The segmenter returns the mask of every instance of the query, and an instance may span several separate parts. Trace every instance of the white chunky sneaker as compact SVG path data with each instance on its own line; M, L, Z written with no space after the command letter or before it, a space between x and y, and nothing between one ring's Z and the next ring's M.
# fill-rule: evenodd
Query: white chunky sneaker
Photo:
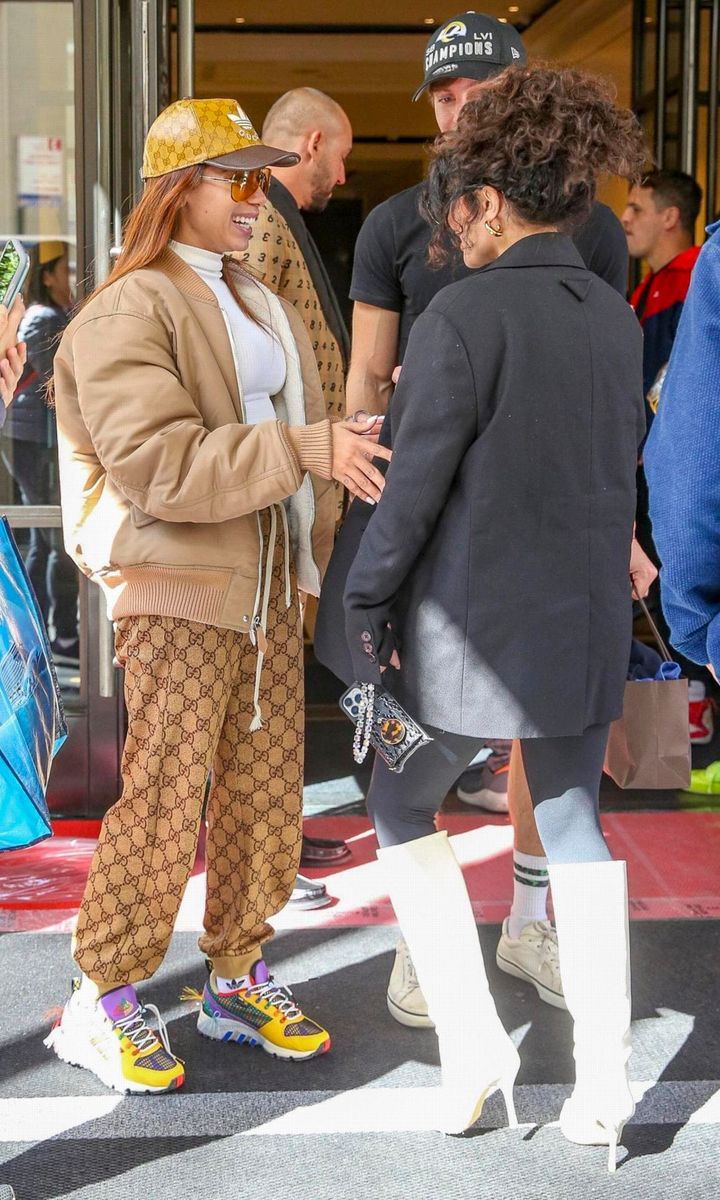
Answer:
M411 956L405 941L401 940L397 945L395 959L387 990L387 1004L390 1013L397 1022L409 1027L433 1028L433 1023L428 1014L427 1004L420 987Z
M549 1004L562 1009L567 1009L563 991L558 954L557 934L549 921L534 921L526 925L517 939L510 939L508 932L509 917L503 923L501 936L498 945L496 959L499 968L509 974L533 984L542 1000Z
M44 1042L61 1060L94 1073L107 1087L122 1093L159 1093L174 1090L182 1086L185 1076L184 1064L171 1052L165 1026L154 1005L141 1006L133 987L128 985L106 994L98 1000L84 996L76 980L71 996L64 1008L61 1017ZM157 1031L147 1025L145 1015L149 1010L153 1013L158 1024Z

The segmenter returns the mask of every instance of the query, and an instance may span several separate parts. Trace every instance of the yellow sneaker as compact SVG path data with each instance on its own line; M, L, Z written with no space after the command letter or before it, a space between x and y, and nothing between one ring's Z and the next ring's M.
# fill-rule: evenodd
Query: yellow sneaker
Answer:
M307 1059L323 1054L330 1048L331 1040L327 1031L303 1015L288 988L275 984L264 961L260 958L249 975L233 982L233 990L219 992L215 975L211 974L202 994L200 1011L198 1018L198 1031L207 1038L255 1047L259 1046L273 1056L290 1059Z
M165 1026L155 1006L141 1006L133 987L129 985L116 989L97 1000L84 997L79 989L79 981L74 981L73 991L58 1022L44 1042L46 1046L54 1050L58 1057L69 1064L90 1070L107 1086L121 1093L161 1093L181 1088L185 1078L185 1064L174 1056L170 1048ZM145 1014L148 1010L154 1013L158 1022L157 1032L146 1023Z

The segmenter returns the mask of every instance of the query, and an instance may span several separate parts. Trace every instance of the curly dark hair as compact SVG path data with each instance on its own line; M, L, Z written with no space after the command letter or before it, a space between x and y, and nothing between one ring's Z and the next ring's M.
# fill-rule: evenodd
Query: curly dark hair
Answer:
M430 246L430 261L438 265L448 258L447 221L453 207L462 197L470 221L482 211L477 192L484 184L498 189L520 219L532 224L569 228L587 218L594 199L598 174L609 173L634 181L640 178L648 155L642 128L631 110L617 106L611 83L576 70L535 65L512 67L476 88L462 110L456 130L438 137L431 152L431 162L421 205L434 230Z

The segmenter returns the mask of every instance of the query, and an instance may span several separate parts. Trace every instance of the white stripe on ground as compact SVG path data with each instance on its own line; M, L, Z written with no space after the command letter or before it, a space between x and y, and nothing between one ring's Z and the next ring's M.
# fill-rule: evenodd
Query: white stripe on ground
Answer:
M9 1143L36 1143L53 1137L80 1138L199 1137L316 1135L338 1133L413 1132L437 1129L440 1090L436 1088L365 1088L337 1094L306 1092L217 1093L200 1095L176 1093L150 1101L119 1096L10 1098L0 1100L0 1140ZM644 1081L632 1084L638 1103L633 1125L676 1124L720 1125L720 1086L717 1082ZM526 1085L514 1089L520 1121L526 1125L555 1124L563 1101L570 1093L570 1085ZM502 1129L507 1123L503 1101L497 1093L488 1101L479 1123L482 1127Z
M45 1097L0 1099L0 1135L5 1142L37 1142L61 1135L78 1126L106 1117L122 1104L124 1097L117 1095L99 1097Z

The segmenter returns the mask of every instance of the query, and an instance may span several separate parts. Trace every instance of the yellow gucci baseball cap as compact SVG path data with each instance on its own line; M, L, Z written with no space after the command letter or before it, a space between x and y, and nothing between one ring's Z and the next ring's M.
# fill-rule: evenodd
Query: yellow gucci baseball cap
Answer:
M300 160L297 154L263 144L247 115L236 101L231 99L182 99L170 105L160 113L150 128L145 142L142 174L145 179L161 176L182 168L206 162L227 169L250 170L267 166L292 166Z

